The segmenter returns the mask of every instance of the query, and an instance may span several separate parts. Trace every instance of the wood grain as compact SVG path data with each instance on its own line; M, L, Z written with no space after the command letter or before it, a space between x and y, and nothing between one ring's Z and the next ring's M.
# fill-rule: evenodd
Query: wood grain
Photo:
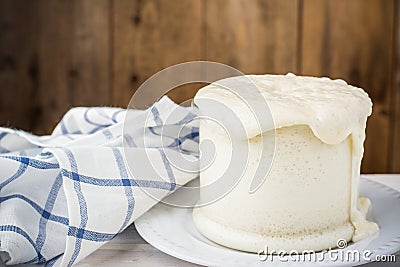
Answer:
M206 37L205 42L207 59L211 61L215 61L227 64L238 69L246 74L257 73L261 74L268 73L279 73L296 72L297 61L298 21L298 1L286 0L282 1L270 0L255 0L251 1L243 0L217 0L206 2L205 24Z
M399 1L393 0L281 0L179 0L175 1L161 0L68 0L0 0L0 125L24 129L39 134L49 133L65 112L72 106L111 105L126 107L132 95L145 80L160 70L174 64L195 60L210 60L228 64L246 73L294 73L345 79L350 83L364 88L370 95L374 103L374 110L368 124L362 172L400 172L400 156L399 29ZM179 103L190 99L202 84L181 86L167 94ZM152 102L151 96L160 97L156 89L147 91L148 104Z
M114 266L161 266L190 266L194 267L198 265L183 261L166 254L160 251L141 238L135 228L134 223L111 241L104 246L97 250L88 257L79 262L76 266Z
M390 151L390 97L392 62L393 40L394 1L366 0L356 0L350 1L340 0L336 1L330 0L321 1L317 0L304 1L302 17L302 30L301 73L307 75L328 76L332 78L341 78L352 84L363 88L368 92L374 103L373 113L368 122L366 143L362 171L366 173L387 171Z
M183 0L179 1L157 0L142 1L116 0L113 4L112 12L113 22L113 36L112 95L112 104L127 106L134 92L144 81L157 72L172 65L183 62L202 59L202 45L201 9L202 1ZM193 90L184 90L179 93L175 93L175 97L178 102L194 95ZM149 93L149 99L152 93L159 97L155 91Z
M38 17L37 15L38 7L37 3L30 1L24 1L2 0L0 3L0 100L0 125L4 126L21 128L27 130L32 130L36 124L35 117L38 111L32 100L37 98L38 86L38 59L36 41L36 32L38 28Z
M392 108L393 112L392 121L393 121L391 129L392 131L392 149L390 165L389 171L396 173L400 173L400 2L396 0L395 13L395 25L394 60L393 83L393 97Z
M49 133L64 113L73 106L86 105L84 106L103 105L109 102L109 35L108 0L90 1L63 1L57 0L55 1L40 1L40 10L39 14L40 20L40 27L38 33L38 60L39 82L37 104L39 109L35 131L39 133Z

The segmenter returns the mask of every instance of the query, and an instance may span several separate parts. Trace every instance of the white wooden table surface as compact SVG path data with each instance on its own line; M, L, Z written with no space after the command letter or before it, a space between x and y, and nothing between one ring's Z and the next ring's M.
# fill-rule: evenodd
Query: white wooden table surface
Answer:
M153 247L140 237L133 224L124 231L124 232L80 262L77 266L111 266L115 267L124 266L199 266L197 265L180 260L166 254ZM377 181L381 182L400 191L400 174L395 175L368 175L368 178ZM367 264L368 267L379 266L400 266L400 257L397 257L396 263L389 263L385 264L379 263L375 263Z

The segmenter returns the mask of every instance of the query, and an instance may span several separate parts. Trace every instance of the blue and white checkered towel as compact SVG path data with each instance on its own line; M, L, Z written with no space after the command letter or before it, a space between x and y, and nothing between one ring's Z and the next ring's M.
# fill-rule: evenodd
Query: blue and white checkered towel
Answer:
M147 110L125 110L117 108L74 108L67 113L50 136L35 136L26 132L4 128L0 128L0 255L5 264L30 263L45 263L50 266L55 265L68 266L78 262L122 231L158 201L138 187L145 187L160 199L197 176L196 172L188 172L173 168L166 156L166 150L169 157L179 156L182 152L188 157L198 158L198 128L185 124L195 117L190 109L177 106L166 96ZM183 127L185 134L184 138L177 137L176 129ZM158 129L163 127L162 140Z

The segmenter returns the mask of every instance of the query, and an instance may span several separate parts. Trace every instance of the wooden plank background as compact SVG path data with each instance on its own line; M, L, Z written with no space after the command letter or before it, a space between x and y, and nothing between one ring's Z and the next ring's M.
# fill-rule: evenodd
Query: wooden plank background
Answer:
M374 103L374 111L368 123L362 171L367 173L388 172L400 172L400 5L398 0L180 0L70 0L0 0L0 125L19 128L39 134L50 133L52 128L67 110L74 106L112 105L126 107L132 95L142 82L158 71L171 65L193 60L210 60L228 64L246 73L283 73L292 72L297 74L325 76L344 79L350 83L364 88L370 95ZM170 96L178 102L191 98L201 85L197 84L171 92Z
M394 48L393 73L393 82L392 86L393 94L391 106L391 116L393 124L391 127L392 132L392 136L391 141L392 141L391 150L389 158L391 160L389 163L389 171L400 173L400 1L396 1L395 6L395 22L394 26L395 30L394 39Z

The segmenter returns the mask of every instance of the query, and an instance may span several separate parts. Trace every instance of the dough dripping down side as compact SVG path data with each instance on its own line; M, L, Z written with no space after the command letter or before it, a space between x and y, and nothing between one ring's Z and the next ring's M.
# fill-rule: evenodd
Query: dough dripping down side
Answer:
M200 114L209 117L214 115L207 110L207 100L219 101L228 107L232 107L232 114L226 113L224 124L234 126L235 120L229 121L233 113L245 128L246 134L245 138L227 138L217 124L201 121L200 126L200 139L211 139L216 145L216 160L212 166L200 174L200 180L202 184L210 183L219 176L228 164L229 158L224 156L232 145L228 142L248 142L250 150L247 169L237 186L223 198L211 204L194 210L194 220L197 227L205 236L216 242L226 246L245 251L257 252L267 244L278 250L321 250L336 246L339 238L356 242L377 232L380 228L374 223L366 220L365 215L370 202L364 198L359 201L358 189L366 121L372 110L372 104L368 96L362 89L348 85L343 80L331 80L327 78L300 77L290 74L285 76L281 75L251 75L226 79L205 87L197 93L194 102L198 107ZM259 159L259 142L270 134L275 136L276 149L269 175L257 192L248 194L249 185L254 175L256 166L271 161L271 159ZM272 115L273 123L265 123L254 115L246 100L263 105L267 104ZM255 85L263 99L255 99L253 94L247 93L246 88ZM226 87L235 89L228 91Z

